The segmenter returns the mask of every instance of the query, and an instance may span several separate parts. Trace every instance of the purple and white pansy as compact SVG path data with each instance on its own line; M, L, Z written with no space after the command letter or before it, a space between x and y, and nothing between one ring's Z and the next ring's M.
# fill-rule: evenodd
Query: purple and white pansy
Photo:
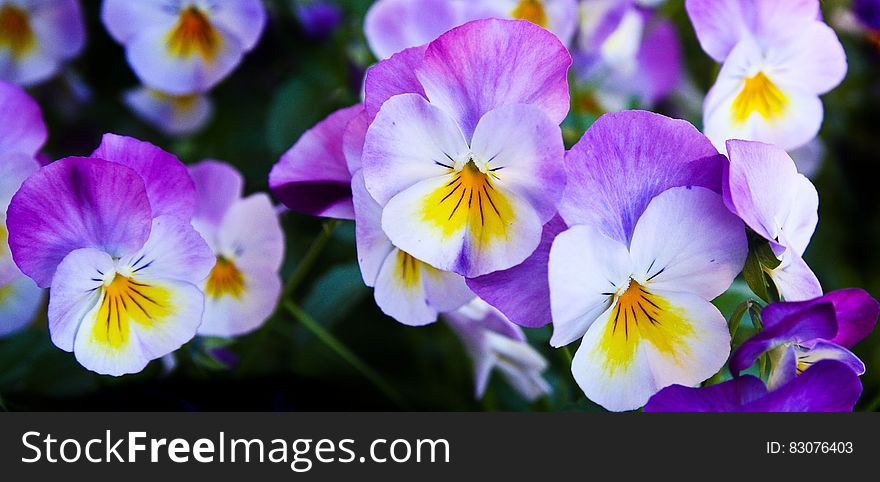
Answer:
M72 352L84 367L102 374L118 375L139 372L149 361L163 357L193 338L201 322L205 299L200 287L216 261L212 251L190 223L195 207L195 189L184 165L172 155L146 142L108 134L91 157L70 157L51 163L29 177L12 199L8 211L9 244L17 266L41 287L51 287L48 318L52 341L63 350Z
M281 294L282 282L278 273L283 260L285 240L276 211L268 195L259 192L243 198L244 179L231 165L217 161L205 160L188 168L196 188L196 208L191 222L214 252L216 263L202 286L205 296L205 310L199 334L223 337L239 336L255 330L273 313Z
M113 39L125 46L128 62L144 85L152 89L177 96L206 92L230 74L241 61L244 55L257 45L266 22L266 12L262 0L142 0L135 2L127 0L105 0L102 5L102 20Z
M723 64L715 84L709 92L704 103L703 119L706 134L722 152L728 139L743 139L773 143L787 151L804 145L817 135L823 119L823 107L819 96L830 91L842 81L847 71L846 54L834 31L822 21L819 0L774 1L727 0L686 0L686 7L701 46L712 58Z
M55 75L66 62L79 55L85 44L85 26L79 0L0 0L0 80L4 80L24 86L31 86L45 81Z

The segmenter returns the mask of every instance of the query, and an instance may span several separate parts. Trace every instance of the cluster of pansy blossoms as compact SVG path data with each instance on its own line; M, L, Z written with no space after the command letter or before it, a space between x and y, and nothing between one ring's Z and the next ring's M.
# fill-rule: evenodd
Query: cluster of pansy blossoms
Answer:
M203 128L212 116L214 108L208 93L235 70L247 53L256 47L266 24L266 12L262 0L145 0L134 2L126 0L103 0L101 13L102 21L111 36L125 48L126 60L143 85L125 92L124 102L142 119L168 135L179 136L191 134Z
M685 83L680 39L658 0L378 0L364 17L364 39L378 61L365 72L360 102L335 111L308 130L279 158L267 177L271 193L245 195L245 179L232 165L211 158L186 166L173 153L131 137L107 134L93 153L42 164L37 159L48 135L38 106L21 88L0 81L0 229L0 337L20 330L45 311L52 342L92 372L116 376L140 372L153 360L169 360L185 344L207 338L231 339L254 333L281 306L291 312L294 275L285 281L280 273L286 244L278 213L289 211L353 222L354 246L362 279L382 313L410 328L443 323L473 362L474 395L483 397L495 372L527 402L552 395L551 349L564 360L563 377L590 401L610 411L849 411L859 401L866 365L852 350L876 326L880 304L861 288L826 291L804 257L818 224L820 194L790 154L814 141L823 122L821 96L839 84L847 72L845 53L813 0L684 1L702 49L721 65L714 85L703 100L703 126L648 111ZM171 137L196 131L210 116L209 92L232 72L260 40L267 14L260 0L103 1L102 21L144 86L126 94L126 103ZM296 4L308 36L323 37L340 22L340 10L319 2ZM727 317L718 299L736 285L750 293ZM572 119L585 112L593 116L583 130Z
M379 57L387 57L367 71L363 103L337 111L305 134L278 162L269 178L274 194L291 209L319 216L355 220L359 258L365 283L374 287L378 307L401 323L418 326L446 317L458 333L455 320L477 303L491 307L508 320L523 327L553 326L551 345L559 347L581 340L572 362L572 375L588 398L610 410L639 409L665 387L707 385L694 391L713 390L730 359L734 330L712 301L727 290L741 273L770 307L796 302L821 303L822 287L802 257L817 224L818 194L783 149L798 147L735 139L719 145L686 122L643 111L625 111L600 117L568 153L546 141L560 138L559 121L565 117L567 106L543 126L538 120L553 112L553 92L568 94L566 77L572 56L557 46L567 39L547 35L541 63L531 64L516 40L526 31L541 32L525 21L467 20L467 8L456 2L399 1L376 2L365 24L369 42ZM745 383L759 396L785 401L833 373L850 373L837 404L801 406L762 404L765 410L851 410L862 388L857 378L865 369L848 349L857 339L827 350L835 333L830 329L805 340L793 335L777 344L810 354L795 366L798 377L773 376L767 383L736 378L763 355L737 360L730 384ZM654 43L641 40L652 11L634 2L585 2L581 10L599 12L600 25L582 19L582 30L602 39L577 50L601 71L622 73L638 64L639 50ZM877 317L876 301L861 291L859 323L870 331ZM383 28L388 18L404 18L430 6L437 14ZM487 357L470 348L480 388ZM540 193L521 189L528 176L539 177ZM760 302L749 301L755 326L761 326ZM504 126L502 113L518 111L517 122ZM842 326L853 321L839 314L825 321ZM464 24L436 36L444 21ZM772 334L770 318L754 339ZM824 33L827 28L814 17L808 26ZM529 104L544 111L526 117ZM528 379L527 364L520 363L521 379ZM491 141L482 137L491 119Z

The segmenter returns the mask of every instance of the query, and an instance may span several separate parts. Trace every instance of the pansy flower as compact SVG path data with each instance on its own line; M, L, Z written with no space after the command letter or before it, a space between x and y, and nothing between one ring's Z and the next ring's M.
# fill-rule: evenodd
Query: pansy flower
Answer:
M266 22L266 12L261 0L142 0L134 2L127 0L105 0L102 6L102 21L114 39L125 46L128 62L144 85L171 95L184 95L207 91L229 75L245 54L256 46Z
M211 100L208 96L201 94L192 94L177 96L166 94L162 92L144 87L138 87L125 92L124 101L135 114L153 127L169 136L185 136L195 133L203 128L212 117L214 108Z
M831 90L841 82L847 71L845 52L834 31L820 20L819 0L789 1L687 0L686 7L701 45L712 58L723 64L717 80L704 101L704 122L706 134L722 152L727 139L745 139L773 143L787 150L797 148L815 137L822 123L823 109L819 96Z
M858 375L865 373L865 364L848 349L868 335L873 329L880 314L880 304L862 289L846 289L832 292L812 300L797 302L782 302L770 304L762 310L761 317L764 329L746 341L739 347L730 360L730 370L735 376L750 366L763 354L769 352L772 368L767 385L772 389L783 385L804 372L809 366L822 360L831 359L844 363Z
M844 364L836 361L824 360L807 369L803 375L770 392L759 378L749 375L733 379L723 383L701 388L695 388L678 385L667 387L652 397L645 407L645 412L851 412L862 392L862 385L857 375Z
M213 250L217 262L202 285L206 297L204 319L198 334L225 337L242 335L259 327L273 312L280 296L282 283L279 274L284 252L284 235L271 200L261 192L242 198L244 179L231 165L209 160L191 166L189 170L195 184L197 201L192 223Z
M503 314L481 299L477 298L456 310L444 315L449 325L462 341L473 362L475 381L476 397L481 399L486 390L492 371L496 369L521 396L528 401L533 401L551 392L551 387L542 375L548 365L546 359L532 347L528 343L522 330L505 318Z
M294 8L297 17L300 23L307 35L313 38L322 38L331 34L343 20L343 13L339 5L334 2L329 2L321 0L305 2L297 2Z
M818 222L818 193L810 181L798 172L795 163L784 150L776 146L758 142L733 140L727 142L729 161L725 166L723 187L725 203L730 210L741 218L752 231L769 242L774 253L781 261L779 266L767 272L775 284L780 295L789 302L814 298L822 294L822 289L816 276L802 258Z
M6 212L11 199L24 180L40 168L35 156L46 140L46 129L39 106L20 88L15 85L0 81L0 125L4 126L0 134L0 336L11 334L21 329L33 320L43 301L43 291L37 287L31 279L21 273L14 263L9 249Z
M397 71L391 63L370 70L366 84L367 108L370 112L371 83L400 86L402 79L415 79L408 93L398 93L384 102L367 130L363 147L362 164L367 191L383 207L382 227L395 246L438 269L472 277L515 266L525 260L539 246L543 225L553 217L566 180L562 160L564 150L559 125L567 113L569 101L566 73L572 59L555 36L530 22L489 19L472 22L448 32L414 55L415 71L403 61L397 63L409 71Z
M378 0L370 8L366 15L364 29L370 48L377 57L383 59L403 50L429 43L447 31L473 20L490 18L527 20L548 29L557 35L563 43L568 44L576 31L578 9L576 0Z
M0 79L27 86L39 83L53 76L65 62L78 55L85 43L85 28L79 0L0 0Z
M102 374L119 375L141 371L149 361L163 357L193 338L202 320L204 297L200 287L216 261L212 251L189 223L195 208L195 189L184 165L173 156L148 143L108 134L94 153L88 158L70 157L47 165L28 178L13 198L8 211L9 242L16 265L42 287L51 287L48 318L52 341L63 350L73 352L82 366Z
M637 409L663 387L673 384L695 385L717 372L725 363L731 345L725 317L709 302L727 289L743 266L748 250L743 223L725 208L720 193L720 160L710 142L688 123L645 112L632 111L602 116L565 157L570 179L559 212L570 228L557 236L550 251L549 269L550 298L554 329L551 345L562 346L583 337L573 361L572 372L581 389L592 400L614 411Z

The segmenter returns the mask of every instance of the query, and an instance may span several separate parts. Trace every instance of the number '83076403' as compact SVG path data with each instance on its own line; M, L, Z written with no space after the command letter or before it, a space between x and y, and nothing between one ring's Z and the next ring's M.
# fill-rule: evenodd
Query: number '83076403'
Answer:
M849 454L853 453L854 448L852 442L840 441L835 442L817 441L800 441L782 442L770 441L766 443L766 454Z

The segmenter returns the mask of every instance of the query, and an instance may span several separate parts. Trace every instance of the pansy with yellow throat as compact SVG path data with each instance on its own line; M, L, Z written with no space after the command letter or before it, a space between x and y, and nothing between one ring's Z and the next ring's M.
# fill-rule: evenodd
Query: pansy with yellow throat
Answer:
M730 139L754 140L775 144L787 151L804 145L817 135L823 119L823 107L819 96L833 89L843 80L847 70L846 55L834 31L821 20L819 0L776 1L687 0L686 7L701 45L712 58L723 64L715 84L704 101L703 115L706 134L720 151L724 153L724 142Z

